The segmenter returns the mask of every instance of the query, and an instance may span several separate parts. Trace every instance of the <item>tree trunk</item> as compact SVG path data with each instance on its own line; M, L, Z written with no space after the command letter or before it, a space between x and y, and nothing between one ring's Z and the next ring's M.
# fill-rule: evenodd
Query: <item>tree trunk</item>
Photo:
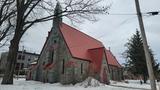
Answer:
M17 2L20 0L17 0L16 2L17 6L16 4L17 8L17 14L16 27L14 36L10 43L9 51L8 53L7 62L6 66L5 71L1 85L2 84L13 84L13 77L14 71L16 64L17 60L16 62L17 58L16 60L17 56L17 52L19 48L19 42L21 38L25 31L23 31L24 23L25 20L23 20L24 11L23 11L21 6L20 5L24 2L20 3L22 2Z
M13 77L14 71L16 64L17 50L18 52L19 47L19 43L20 39L19 35L17 35L15 34L14 38L11 40L8 54L7 58L7 62L6 66L5 71L1 85L2 84L13 84Z

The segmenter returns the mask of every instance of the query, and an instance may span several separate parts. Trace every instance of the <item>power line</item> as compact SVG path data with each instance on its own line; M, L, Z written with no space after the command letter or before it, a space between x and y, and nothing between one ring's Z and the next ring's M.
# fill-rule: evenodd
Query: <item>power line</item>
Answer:
M129 14L125 13L108 13L108 15L135 15L137 14L133 14L129 13L131 14L127 13Z
M160 15L160 11L155 11L151 12L147 12L141 14L143 15L150 15L151 16ZM108 13L108 15L138 15L135 13Z
M136 14L128 14L116 13L110 13L107 15L138 15ZM155 16L155 14L153 14L147 13L149 14L145 13L142 13L142 15L153 16ZM160 14L156 14L156 15L160 15Z

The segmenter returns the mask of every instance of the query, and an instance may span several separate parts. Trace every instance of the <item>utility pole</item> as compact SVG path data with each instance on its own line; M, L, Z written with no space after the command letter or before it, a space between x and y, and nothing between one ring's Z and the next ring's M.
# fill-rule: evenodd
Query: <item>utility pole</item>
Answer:
M17 80L18 80L20 72L22 71L21 67L23 58L22 58L24 54L24 46L22 46L22 50L21 59L19 60L21 60L19 64L19 67L17 76Z
M142 39L144 49L146 60L148 71L150 82L151 86L151 90L156 90L156 86L155 79L154 75L153 68L151 60L151 57L149 52L149 48L147 42L145 31L143 22L142 15L140 9L139 1L137 0L135 0L137 14L140 28Z

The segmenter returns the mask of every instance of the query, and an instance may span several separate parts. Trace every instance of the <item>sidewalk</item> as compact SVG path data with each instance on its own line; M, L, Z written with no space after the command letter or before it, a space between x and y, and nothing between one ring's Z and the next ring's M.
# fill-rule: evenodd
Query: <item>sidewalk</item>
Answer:
M135 89L144 90L150 90L152 89L141 88L133 87L125 86L115 85L111 85L109 86L119 87L131 89Z

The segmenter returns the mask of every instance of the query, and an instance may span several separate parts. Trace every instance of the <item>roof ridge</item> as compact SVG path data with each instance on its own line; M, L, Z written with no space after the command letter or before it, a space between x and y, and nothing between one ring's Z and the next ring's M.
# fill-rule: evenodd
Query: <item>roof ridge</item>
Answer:
M39 56L41 54L29 52L27 51L18 51L18 53L22 53L23 52L24 54L28 54L35 55Z
M93 48L87 50L93 50L105 48L106 47L96 47L98 48Z

